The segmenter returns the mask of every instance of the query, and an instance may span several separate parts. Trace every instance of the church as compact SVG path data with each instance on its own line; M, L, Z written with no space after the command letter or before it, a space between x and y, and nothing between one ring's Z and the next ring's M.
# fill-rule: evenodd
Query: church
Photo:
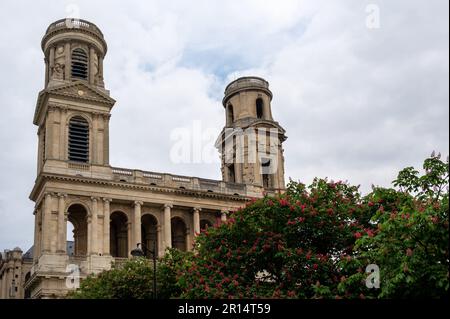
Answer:
M193 249L194 237L207 227L225 222L229 212L240 208L253 198L283 192L285 187L284 172L284 160L282 144L287 138L284 129L272 118L271 103L273 95L266 80L254 76L238 78L226 87L223 102L225 124L216 142L221 158L222 180L216 180L110 166L109 137L109 126L115 102L106 87L102 68L108 47L103 34L95 24L84 20L63 19L50 24L40 44L45 57L45 88L38 94L33 121L38 135L37 174L30 196L34 204L34 246L25 254L18 248L0 255L0 298L63 298L72 287L67 279L75 267L81 279L91 274L97 274L120 264L131 257L131 251L140 245L150 258L151 247L156 247L156 253L160 258L168 247L176 248L184 251ZM73 242L67 242L68 230L73 231Z

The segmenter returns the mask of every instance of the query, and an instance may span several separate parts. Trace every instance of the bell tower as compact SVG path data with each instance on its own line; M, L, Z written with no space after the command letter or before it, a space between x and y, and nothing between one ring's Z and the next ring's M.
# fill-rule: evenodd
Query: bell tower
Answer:
M284 172L284 160L282 144L287 138L284 130L272 117L271 104L273 95L269 88L269 84L266 80L256 77L243 77L234 81L227 86L223 103L226 114L226 124L216 144L221 153L222 165L222 174L224 182L240 183L262 187L266 190L281 190L285 189Z
M103 61L107 52L107 45L99 28L93 23L83 20L64 19L53 23L49 26L42 40L41 45L45 58L45 88L39 94L34 117L34 124L38 126L38 160L37 164L38 176L41 172L60 173L75 173L82 169L101 174L106 172L105 168L109 165L109 122L111 109L115 103L105 88L103 77Z

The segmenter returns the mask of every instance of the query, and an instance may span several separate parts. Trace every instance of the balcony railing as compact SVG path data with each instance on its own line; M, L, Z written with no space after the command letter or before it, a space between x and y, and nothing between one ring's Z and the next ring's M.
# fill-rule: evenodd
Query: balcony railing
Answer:
M75 19L67 18L69 19L62 19L55 22L50 25L47 30L46 33L47 34L50 32L61 29L86 29L98 34L101 38L103 38L103 34L99 28L94 24L90 22L85 20Z
M229 183L218 180L205 179L193 177L168 174L126 169L122 168L112 168L113 176L113 181L130 183L145 184L155 186L175 188L187 190L201 191L221 194L247 196L253 196L255 192L259 192L258 187L234 183ZM250 186L253 190L248 190Z

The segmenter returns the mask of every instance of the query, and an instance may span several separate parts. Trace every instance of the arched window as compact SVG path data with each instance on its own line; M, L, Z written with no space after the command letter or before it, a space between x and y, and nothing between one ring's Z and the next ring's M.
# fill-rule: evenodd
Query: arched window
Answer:
M71 119L69 125L69 134L68 153L68 157L70 161L80 162L87 163L89 160L89 123L83 118L78 116Z
M87 223L88 214L86 210L83 206L78 204L74 204L68 208L68 220L73 226L69 229L73 228L73 233L74 247L73 252L68 251L68 254L72 254L75 256L87 256L87 246L88 236L87 227L88 221ZM67 236L72 237L72 234Z
M83 49L78 48L72 51L72 78L79 79L87 80L88 78L88 57L86 53Z
M141 221L141 241L145 255L149 258L152 257L151 250L152 252L156 246L156 250L155 252L158 256L158 249L157 226L157 221L155 217L149 214L142 216Z
M121 258L128 258L128 239L127 220L127 216L122 212L113 212L110 217L110 252L112 257Z
M172 232L172 247L181 251L185 251L187 250L186 239L186 234L187 230L186 225L182 219L177 217L176 217L171 220Z
M264 103L262 99L260 98L259 97L256 101L256 109L257 117L258 119L262 119L264 116Z
M229 104L227 108L227 123L230 127L234 121L234 114L233 105L231 104Z

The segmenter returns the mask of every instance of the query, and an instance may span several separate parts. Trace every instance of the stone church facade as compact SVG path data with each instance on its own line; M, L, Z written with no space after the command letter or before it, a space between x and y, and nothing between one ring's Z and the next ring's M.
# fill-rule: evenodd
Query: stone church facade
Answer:
M71 288L67 281L69 269L75 265L81 278L98 273L129 258L131 250L139 244L148 249L156 246L158 256L162 256L168 247L191 251L195 237L203 228L226 221L229 212L245 205L251 198L260 197L265 193L275 193L284 191L284 161L282 145L286 138L284 129L273 119L271 109L272 93L266 80L255 77L244 77L232 82L226 89L223 102L227 121L216 143L222 157L222 181L132 169L111 167L109 149L109 126L115 101L105 87L103 75L103 62L108 48L101 30L92 23L82 20L60 20L50 25L41 43L45 58L45 87L38 95L33 122L36 126L38 138L37 177L29 198L35 203L34 218L35 222L33 250L24 258L20 249L5 253L0 262L0 298L62 298ZM67 223L73 224L73 247L67 248ZM254 131L273 134L265 140L259 132L253 140L241 133ZM257 151L254 159L250 160L253 145ZM271 171L263 170L268 166L272 166ZM11 294L14 289L18 294Z

